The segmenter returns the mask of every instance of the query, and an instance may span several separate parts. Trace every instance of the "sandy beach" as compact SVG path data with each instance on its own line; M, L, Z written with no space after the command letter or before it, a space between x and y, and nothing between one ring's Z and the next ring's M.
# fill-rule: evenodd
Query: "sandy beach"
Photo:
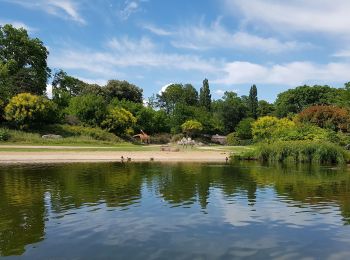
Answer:
M143 162L152 160L156 162L225 162L227 157L229 156L229 152L219 151L202 151L192 150L175 152L155 151L102 151L29 151L0 151L0 164L26 163L30 164L45 163L61 163L84 162L120 162L123 155L125 161L130 157L132 162Z

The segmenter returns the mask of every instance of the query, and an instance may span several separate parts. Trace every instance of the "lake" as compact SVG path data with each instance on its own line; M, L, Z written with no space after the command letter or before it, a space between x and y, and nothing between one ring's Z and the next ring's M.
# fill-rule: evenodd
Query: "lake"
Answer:
M350 259L350 171L346 169L305 165L301 166L264 166L253 163L245 163L234 165L176 163L172 164L150 163L103 163L99 164L25 165L0 166L0 257L11 259L202 259L228 259L237 258L268 259Z

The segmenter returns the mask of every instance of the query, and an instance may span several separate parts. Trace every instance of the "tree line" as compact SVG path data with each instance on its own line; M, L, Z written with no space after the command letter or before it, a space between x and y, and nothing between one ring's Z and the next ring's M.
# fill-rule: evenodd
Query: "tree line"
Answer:
M258 91L256 85L252 85L248 95L238 96L236 92L229 91L225 92L222 98L216 100L212 98L208 79L204 79L199 91L191 84L176 83L169 86L162 92L149 98L145 105L142 88L124 80L110 79L105 86L87 83L68 74L64 70L53 71L47 66L48 50L40 39L30 37L25 29L17 29L8 24L0 27L0 121L4 126L25 129L29 129L48 124L58 124L81 125L101 128L120 136L129 136L141 129L150 134L161 133L179 134L183 132L193 135L200 133L229 135L234 140L247 140L264 138L258 134L259 123L265 127L275 126L280 118L305 124L311 123L320 128L344 133L348 132L350 99L350 83L345 84L345 88L335 88L328 86L301 86L280 93L274 103L270 103L264 100L258 100ZM52 85L52 99L47 98L46 87L50 80Z

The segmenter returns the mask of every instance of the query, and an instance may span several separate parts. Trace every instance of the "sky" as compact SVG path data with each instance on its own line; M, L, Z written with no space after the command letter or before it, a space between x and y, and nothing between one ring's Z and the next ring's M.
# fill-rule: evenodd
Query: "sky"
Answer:
M48 63L53 72L62 69L71 75L87 82L105 85L108 79L126 80L144 89L144 98L158 93L167 85L173 83L191 83L199 90L205 77L209 80L213 99L222 98L224 91L234 91L241 95L247 95L252 84L257 84L259 98L273 102L279 92L305 84L326 84L336 87L341 87L350 80L350 1L346 0L220 0L36 0L0 0L0 24L10 23L17 27L23 27L27 29L31 37L39 37L50 51Z

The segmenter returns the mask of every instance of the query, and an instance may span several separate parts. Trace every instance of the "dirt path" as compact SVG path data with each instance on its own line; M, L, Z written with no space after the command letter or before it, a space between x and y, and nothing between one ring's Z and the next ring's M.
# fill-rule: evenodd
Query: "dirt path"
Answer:
M127 161L127 158L131 158L131 161L139 162L152 160L160 162L225 162L227 157L229 157L229 153L222 151L188 151L172 152L150 151L85 151L32 151L28 152L12 151L0 151L0 164L23 163L28 163L32 164L41 163L91 162L111 162L115 161L120 162L122 155L125 159L123 160Z

